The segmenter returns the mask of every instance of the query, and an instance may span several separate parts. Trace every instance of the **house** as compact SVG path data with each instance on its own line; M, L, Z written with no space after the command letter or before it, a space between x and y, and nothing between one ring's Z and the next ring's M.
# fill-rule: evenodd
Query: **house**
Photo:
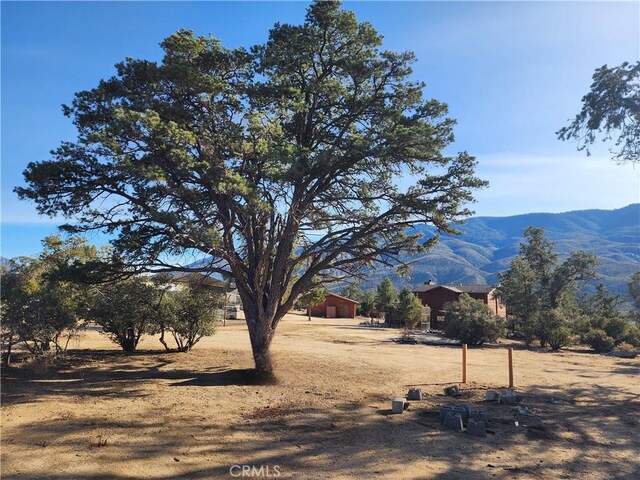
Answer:
M221 295L227 295L226 303L230 305L240 304L240 299L234 283L228 283L212 276L200 273L187 273L174 275L171 280L176 289L186 284L193 283L200 284L215 291Z
M457 300L460 295L466 293L473 298L481 300L487 305L491 313L505 319L507 314L505 305L497 298L495 286L486 285L471 285L467 284L445 285L439 285L430 280L414 289L413 293L421 300L422 304L429 307L431 311L430 316L432 329L441 327L444 320L444 313L443 308L446 303Z
M335 318L355 318L356 312L357 301L331 293L328 293L325 298L324 302L311 308L310 315L318 317Z

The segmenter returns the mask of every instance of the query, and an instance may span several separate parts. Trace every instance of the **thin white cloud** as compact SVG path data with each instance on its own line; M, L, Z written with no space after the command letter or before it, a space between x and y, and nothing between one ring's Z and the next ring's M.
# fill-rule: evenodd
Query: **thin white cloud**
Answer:
M477 193L474 207L478 215L493 215L502 216L533 212L557 212L592 208L609 209L619 208L628 204L640 202L640 167L632 165L616 165L607 157L513 155L479 155L477 175L490 182L490 187Z

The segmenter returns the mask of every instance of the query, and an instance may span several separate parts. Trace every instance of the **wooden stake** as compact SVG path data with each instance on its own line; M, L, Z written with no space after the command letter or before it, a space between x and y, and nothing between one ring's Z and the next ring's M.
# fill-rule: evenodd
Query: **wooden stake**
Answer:
M467 344L463 344L462 347L462 383L466 385L467 377Z
M513 389L514 386L513 381L513 350L512 348L508 348L508 358L509 378L509 389Z

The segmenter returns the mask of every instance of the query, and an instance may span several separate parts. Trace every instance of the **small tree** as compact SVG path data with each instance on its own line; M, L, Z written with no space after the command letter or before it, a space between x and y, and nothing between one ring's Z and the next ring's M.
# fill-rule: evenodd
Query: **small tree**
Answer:
M101 285L95 289L88 314L89 318L101 326L104 333L127 352L134 352L143 334L148 333L154 329L152 321L158 314L164 292L151 283L138 277L134 277L108 284Z
M364 291L361 297L360 302L359 308L361 315L366 316L371 318L376 309L376 294L374 290L371 289Z
M412 292L409 288L403 288L399 295L397 305L393 312L394 319L394 323L401 323L405 328L410 330L415 328L421 321L426 311L426 309L421 302Z
M340 295L353 300L360 302L362 297L363 293L360 287L359 283L350 283L340 291Z
M445 324L444 329L446 337L457 339L467 344L474 345L481 345L486 342L490 342L495 341L498 337L504 333L504 323L502 319L491 314L486 304L481 300L477 300L465 293L459 296L457 301L447 303L444 305L445 317Z
M301 306L306 309L309 321L311 321L311 309L315 306L320 304L324 302L327 293L324 287L320 284L316 284L315 288L308 290L298 298L297 303Z
M386 278L378 285L376 292L375 302L376 310L387 313L387 320L391 320L393 315L393 310L398 299L398 294L390 279Z
M521 335L529 346L536 336L544 346L553 335L555 345L563 342L560 338L568 338L565 330L556 330L554 326L564 318L563 310L571 303L571 309L575 311L576 296L581 286L595 277L595 270L598 260L592 253L581 251L572 252L563 262L559 263L554 244L547 239L542 228L528 227L524 232L525 242L521 244L519 255L514 258L508 271L499 275L500 282L498 293L501 300L506 303L508 311L514 318L513 325L514 333Z
M88 245L86 241L77 237L72 237L65 240L58 236L52 235L43 240L44 251L36 258L23 257L12 261L9 270L3 273L2 282L3 342L5 346L5 361L8 361L12 345L19 339L31 353L38 355L50 352L53 345L56 355L67 350L70 341L81 327L80 317L86 295L86 287L74 280L72 272L79 267L94 261L99 257L95 247Z
M189 352L202 337L213 335L216 329L216 323L219 317L218 313L223 304L223 296L206 286L196 282L191 282L178 291L165 296L162 302L171 305L168 309L170 316L169 321L165 323L166 328L170 331L176 343L179 352Z

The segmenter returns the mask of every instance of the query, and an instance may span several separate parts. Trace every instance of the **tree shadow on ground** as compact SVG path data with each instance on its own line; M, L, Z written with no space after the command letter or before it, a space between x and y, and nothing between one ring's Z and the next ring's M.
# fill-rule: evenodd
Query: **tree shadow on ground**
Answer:
M493 434L483 440L441 429L436 408L440 399L424 403L416 402L402 415L389 415L385 404L366 399L341 398L306 407L283 386L280 403L263 406L243 405L243 393L232 391L240 411L226 423L211 423L200 410L175 412L150 406L133 423L126 418L114 419L96 414L82 418L50 419L22 425L20 429L2 437L26 459L44 448L78 452L78 462L97 463L108 473L46 473L46 477L55 480L113 478L198 479L231 478L231 465L280 466L281 478L368 478L442 479L583 478L640 478L638 394L606 386L582 386L578 383L567 386L534 385L522 391L523 403L536 412L534 417L519 416L510 406L481 403L481 391L475 398L444 399L444 403L465 403L488 411ZM30 401L50 395L69 395L81 399L87 395L121 398L136 392L135 385L145 381L166 381L178 403L182 395L194 395L191 387L231 387L251 385L251 370L219 366L198 374L184 369L161 370L170 366L165 360L153 357L143 366L120 362L114 370L78 364L54 374L50 384L39 383L29 376L15 376L5 391L10 406L17 391L31 394ZM152 462L160 467L141 476L109 469L124 462ZM27 464L21 473L3 475L3 479L37 478L40 472L30 471ZM101 432L108 432L110 441L101 448L94 445ZM220 388L221 395L228 395L228 390ZM214 408L203 401L202 408ZM508 451L520 448L514 455Z

